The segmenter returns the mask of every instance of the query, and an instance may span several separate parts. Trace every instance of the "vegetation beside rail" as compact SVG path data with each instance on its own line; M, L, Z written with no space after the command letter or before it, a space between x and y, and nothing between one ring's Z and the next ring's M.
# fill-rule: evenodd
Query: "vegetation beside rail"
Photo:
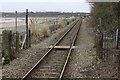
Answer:
M2 60L3 64L7 64L11 62L10 61L16 58L14 55L16 54L20 54L18 53L22 50L20 49L28 49L26 48L26 44L25 40L26 40L25 36L25 32L20 32L22 33L18 32L20 31L14 32L11 30L4 30L2 33L2 38L3 36L2 41ZM44 37L45 38L50 36L55 31L64 27L68 25L74 21L75 21L75 18L73 18L66 20L63 21L62 19L58 20L56 21L58 21L57 24L53 24L52 26L48 25L42 26L41 28L40 22L39 24L40 20L36 18L32 19L30 19L29 25L30 29L29 27L28 40L29 38L28 42L28 46L31 47L31 42L32 44L37 43L39 43L41 41L41 37L43 41Z
M118 27L118 3L117 2L115 3L111 2L107 3L107 2L102 3L98 2L100 3L94 3L92 4L91 13L91 20L90 20L92 24L91 25L95 27L97 27L99 22L99 20L97 19L101 18L101 28L100 26L101 30L103 30L112 31L117 29Z
M98 59L102 59L106 57L108 57L108 55L110 52L109 50L113 48L116 48L117 46L116 44L118 36L117 38L116 35L116 30L119 29L119 16L118 12L119 10L118 6L119 8L119 3L115 2L114 3L112 2L94 2L96 3L92 3L91 6L91 17L89 17L89 23L90 23L89 25L93 27L94 27L94 31L96 32L95 37L96 52L96 56Z

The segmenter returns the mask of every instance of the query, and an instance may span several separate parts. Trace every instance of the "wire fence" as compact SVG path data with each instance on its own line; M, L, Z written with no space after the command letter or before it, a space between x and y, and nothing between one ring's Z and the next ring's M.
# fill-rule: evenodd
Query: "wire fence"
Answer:
M96 45L97 57L98 59L102 59L107 58L111 53L112 55L112 51L111 50L116 48L116 32L111 32L113 33L110 32L104 31L100 33L96 33Z

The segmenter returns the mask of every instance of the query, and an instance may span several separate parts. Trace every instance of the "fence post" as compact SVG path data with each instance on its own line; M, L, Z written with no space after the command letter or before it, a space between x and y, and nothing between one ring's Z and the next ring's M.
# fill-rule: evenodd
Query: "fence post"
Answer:
M31 30L29 30L29 47L31 47Z
M118 78L120 78L120 50L118 53Z
M119 30L120 31L120 1L118 3L118 28ZM120 50L118 54L119 63L118 66L119 64L118 71L118 80L120 77ZM120 36L118 37L118 42L120 40ZM120 33L120 32L119 33L119 34L120 35Z
M16 33L17 31L17 11L15 12L16 14L15 21Z
M16 52L17 52L19 48L19 43L18 45L19 41L19 33L17 31L17 11L15 12L16 14L15 20L16 32L16 42L15 40L16 44L15 46L16 48Z
M28 39L29 41L28 36L28 9L26 9L26 50L28 47Z
M119 0L118 7L118 30L119 28L118 32L119 38L118 36L118 41L119 45L118 46L120 46L120 41L119 43L120 39L120 2ZM118 48L119 48L120 47L118 47Z
M19 50L19 32L16 32L16 52L20 51Z
M96 59L98 60L102 58L101 49L100 38L100 34L96 33L95 38L96 50Z
M2 42L2 56L3 56L5 60L4 59L4 64L5 64L9 63L12 58L13 58L11 50L12 42L12 31L4 30L2 33L3 37Z
M120 49L118 52L118 78L120 78Z

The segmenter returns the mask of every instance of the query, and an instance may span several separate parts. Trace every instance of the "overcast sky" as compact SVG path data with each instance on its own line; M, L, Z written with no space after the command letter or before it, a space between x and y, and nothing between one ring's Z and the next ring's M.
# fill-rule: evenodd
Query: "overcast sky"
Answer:
M54 11L69 12L73 12L71 11L76 12L90 12L90 7L88 3L87 4L86 0L0 0L0 7L1 5L0 10L0 12L7 12L5 11L13 12L17 10L17 11L22 12L20 11L24 12L26 10L24 9L29 9L29 11L36 11L34 12L39 11Z

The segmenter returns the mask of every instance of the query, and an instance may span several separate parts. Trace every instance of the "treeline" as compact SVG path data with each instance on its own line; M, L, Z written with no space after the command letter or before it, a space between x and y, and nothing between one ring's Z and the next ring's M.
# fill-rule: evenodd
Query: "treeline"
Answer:
M92 26L95 26L97 29L98 24L101 23L100 29L103 31L105 30L108 31L113 31L117 29L118 27L118 3L116 2L117 3L109 2L104 3L106 2L103 3L101 2L102 3L98 2L99 3L93 3L91 9L91 14L92 18L91 16Z
M70 12L72 13L68 12L29 12L28 15L29 13L29 17L56 17L61 16L66 17L77 16L86 14L87 13L82 13L78 12L74 13ZM16 16L14 12L2 12L2 17L15 17ZM18 12L17 16L20 17L25 17L25 12Z

